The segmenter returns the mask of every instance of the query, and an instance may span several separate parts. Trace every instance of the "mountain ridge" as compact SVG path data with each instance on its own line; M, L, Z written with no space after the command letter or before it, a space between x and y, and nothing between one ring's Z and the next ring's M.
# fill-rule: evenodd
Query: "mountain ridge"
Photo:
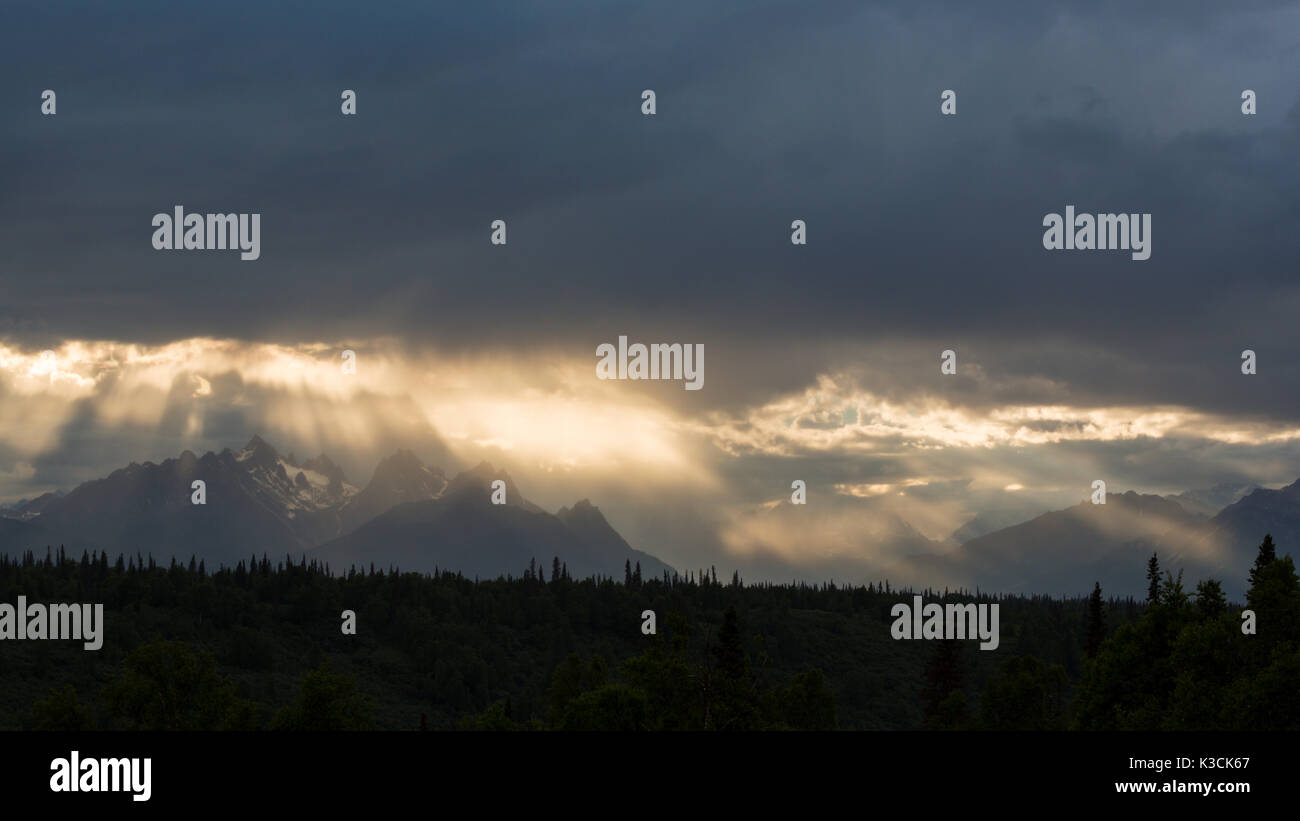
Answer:
M458 543L485 546L472 554L474 567L489 575L519 573L528 561L518 562L527 541L536 537L550 549L562 548L571 571L608 573L628 559L662 569L668 566L649 554L633 550L601 516L604 527L574 530L524 497L508 473L484 462L449 479L439 468L425 466L411 450L401 449L380 461L365 488L352 487L343 471L325 454L300 462L294 454L283 455L258 434L239 450L207 451L201 458L189 450L159 463L134 461L100 478L84 482L65 495L46 494L0 514L0 551L15 553L53 545L121 553L145 553L184 560L192 555L215 564L232 564L251 555L310 554L321 557L320 547L343 539L398 508L411 508L392 519L399 522L422 504L444 499L441 511L460 514ZM491 483L499 479L505 483L506 505L491 505ZM205 505L191 503L192 482L205 481ZM485 511L510 520L503 531ZM406 561L404 569L416 569L430 563ZM357 551L372 559L376 545ZM341 567L350 556L339 554L333 559Z

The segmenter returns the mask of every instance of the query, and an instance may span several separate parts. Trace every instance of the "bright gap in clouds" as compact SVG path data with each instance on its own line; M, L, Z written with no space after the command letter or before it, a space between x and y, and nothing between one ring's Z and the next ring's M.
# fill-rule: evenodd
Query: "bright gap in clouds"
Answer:
M596 379L590 361L568 361L542 353L519 357L496 353L442 357L432 352L409 355L392 339L333 345L316 343L293 346L199 338L153 347L97 341L70 341L50 351L26 351L0 346L0 415L2 444L25 456L36 456L55 445L62 426L86 408L102 427L162 428L171 414L182 413L184 446L196 450L243 445L241 441L211 441L207 421L236 409L251 421L242 436L258 433L289 438L304 448L346 447L363 452L377 443L380 431L432 429L452 451L468 462L494 452L537 469L573 471L633 471L697 481L705 478L687 458L673 414L642 395ZM343 372L344 349L356 351L356 373Z
M633 544L677 562L711 542L732 556L771 555L788 561L855 559L888 543L895 558L931 550L977 513L1014 509L1028 516L1079 501L1110 443L1119 443L1126 460L1144 443L1169 439L1212 444L1227 462L1286 473L1286 443L1300 439L1300 432L1283 424L1228 418L1184 407L1078 407L1060 404L971 408L925 393L887 399L841 374L819 374L805 389L766 396L748 407L673 403L682 393L656 395L657 384L597 380L594 354L567 350L491 351L451 355L412 349L391 339L291 345L199 338L152 346L75 339L46 352L0 346L0 501L101 477L129 462L240 446L254 433L302 456L324 451L341 463L350 457L349 477L364 484L375 463L398 447L410 448L449 472L484 459L511 472L525 494L550 510L589 495ZM791 509L789 490L793 479L807 480L808 508ZM356 351L355 374L342 369L344 349ZM49 456L64 472L42 479ZM672 531L670 520L688 523L688 530ZM1256 458L1276 450L1273 461Z

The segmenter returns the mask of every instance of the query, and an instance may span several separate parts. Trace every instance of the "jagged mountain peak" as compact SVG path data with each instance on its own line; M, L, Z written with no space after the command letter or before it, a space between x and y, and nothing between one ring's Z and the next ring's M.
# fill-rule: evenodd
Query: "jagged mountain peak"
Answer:
M435 499L443 495L449 484L441 470L425 466L411 450L401 449L382 460L376 467L369 483L340 510L341 534L348 534L366 522L398 505Z
M277 451L258 434L254 434L246 445L242 450L254 452L265 450L273 455L278 456Z
M501 468L497 468L486 461L482 461L473 468L460 473L448 483L442 495L446 498L459 500L480 498L485 502L489 501L492 483L498 480L504 482L506 494L506 505L520 508L532 512L544 512L540 507L525 499L507 471Z
M447 483L444 475L440 469L427 466L410 450L400 449L378 463L366 488L367 492L379 488L391 489L416 488L415 495L421 497L439 496Z
M576 516L588 515L593 512L599 515L599 508L592 504L589 499L585 498L576 502L570 507L567 506L560 508L556 515L563 520Z
M347 483L347 478L341 467L334 463L330 458L323 453L316 457L308 460L299 467L316 472L328 478L332 484L341 485Z
M379 462L372 477L372 482L387 477L394 477L409 476L421 473L427 473L442 476L441 470L426 466L411 450L399 449Z
M490 576L518 571L532 560L543 561L555 556L566 564L577 578L596 573L616 575L627 561L640 563L646 575L655 576L672 569L651 555L631 548L590 501L584 500L553 515L521 498L506 473L485 462L456 476L440 498L412 504L399 505L363 524L355 531L319 547L317 556L339 567L351 561L372 561L427 573L437 567ZM490 502L489 483L495 480L507 482L507 505L495 505Z
M276 449L259 436L255 434L245 447L233 454L236 462L247 463L265 466L273 470L276 465L280 462L281 458Z
M498 470L485 460L472 468L461 472L452 479L448 488L448 492L458 492L462 489L486 487L496 480L501 480L505 482L508 490L513 489L513 481L504 470Z

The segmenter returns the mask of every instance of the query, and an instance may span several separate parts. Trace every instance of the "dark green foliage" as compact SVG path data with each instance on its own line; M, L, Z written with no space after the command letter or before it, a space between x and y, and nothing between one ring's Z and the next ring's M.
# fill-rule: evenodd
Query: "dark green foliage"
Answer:
M205 651L194 651L182 642L158 641L143 645L127 655L125 670L108 684L104 692L112 726L124 729L163 730L197 729L201 730L238 729L248 715L246 707L235 697L233 685L217 672L215 659Z
M354 679L377 729L417 729L450 729L502 702L510 704L509 721L523 727L554 725L553 675L574 652L604 668L605 681L595 685L587 660L569 699L611 682L641 689L652 704L650 725L664 729L705 727L725 727L904 729L924 726L919 690L932 642L896 642L889 637L890 606L911 592L819 584L717 584L713 567L694 575L698 580L645 578L630 587L607 580L572 580L563 564L549 578L475 581L445 571L432 577L378 568L332 576L305 558L248 557L232 568L208 569L122 558L120 570L103 554L61 564L28 554L16 561L0 556L0 601L14 602L20 593L34 601L103 602L106 626L102 651L86 652L76 642L6 642L0 673L0 728L20 729L57 721L34 707L54 689L71 684L94 727L147 726L143 712L131 718L129 691L142 683L139 670L127 666L128 655L153 641L180 642L196 660L211 657L202 678L213 699L230 707L221 718L182 710L179 721L194 726L268 727L284 708L298 708L306 675L328 660L334 673ZM1033 653L1078 673L1084 602L1036 598L1002 598L1004 650ZM999 654L973 653L968 696L972 699L995 672ZM647 608L659 613L660 636L640 634L640 613ZM340 612L356 610L358 634L341 635ZM1132 602L1120 610L1120 621L1137 616ZM110 704L105 686L127 676L111 690L120 697ZM733 606L737 617L730 628L725 613Z
M935 730L959 730L968 729L970 725L969 708L966 696L961 690L954 690L934 707L927 722L927 728Z
M1250 587L1254 587L1259 579L1259 574L1276 559L1276 549L1270 534L1265 534L1264 538L1249 576Z
M946 730L961 729L965 727L968 719L966 700L961 691L963 686L962 643L956 640L942 640L933 642L933 652L925 670L925 682L923 693L926 728L931 729Z
M1004 662L999 675L982 692L980 704L980 728L988 730L1065 730L1065 703L1066 677L1064 668L1059 665L1047 665L1032 656L1011 657Z
M1180 569L1176 578L1167 570L1164 579L1160 587L1160 602L1175 612L1179 612L1188 605L1189 597L1184 591L1182 579L1184 572Z
M1291 558L1270 555L1271 543L1257 560L1247 601L1258 617L1258 636L1242 636L1238 609L1213 581L1203 581L1187 596L1177 575L1158 575L1154 606L1117 598L1105 602L1101 631L1095 625L1100 597L1067 599L951 593L935 600L1000 604L1001 647L982 653L973 642L893 641L890 607L913 595L886 582L863 586L718 582L715 567L682 577L642 578L628 566L632 584L570 577L563 561L542 584L540 567L521 578L476 581L443 571L431 577L378 568L332 576L303 556L274 563L263 555L215 571L133 557L0 558L0 601L103 602L106 628L103 650L86 653L78 642L5 642L0 678L0 728L323 728L438 729L631 728L653 730L728 729L890 729L1057 726L1058 668L1065 670L1061 700L1079 727L1299 727L1300 584ZM658 613L659 635L642 635L640 613L647 608ZM358 635L341 635L340 612L357 611ZM1084 658L1099 631L1104 637L1090 661ZM1042 660L1003 665L1020 655Z
M1196 595L1196 605L1198 613L1202 618L1214 618L1227 612L1227 602L1220 581L1209 579L1198 583Z
M616 680L608 681L599 655L585 665L576 654L570 655L555 671L548 693L548 726L553 729L631 731L654 730L745 730L768 729L829 730L836 726L834 698L820 669L796 675L788 686L761 691L753 680L735 606L728 608L716 640L704 640L698 662L691 659L695 629L676 613L668 620L672 637L652 636L648 649L621 664ZM480 727L491 720L494 707L474 721Z
M494 703L481 714L463 718L459 724L457 729L477 731L512 731L526 729L510 717L510 708L508 700L501 700Z
M1194 604L1182 590L1181 577L1166 573L1156 600L1136 622L1124 625L1102 645L1095 659L1089 663L1073 707L1073 726L1085 729L1175 730L1300 729L1300 701L1294 696L1300 688L1300 583L1291 557L1276 558L1271 538L1265 537L1253 570L1246 602L1257 618L1257 634L1242 634L1243 615L1226 602L1220 583L1209 579L1198 584Z
M738 615L734 605L727 609L715 643L710 649L716 666L704 670L706 709L705 729L734 730L757 729L760 724L758 703L759 699L740 632Z
M1148 561L1147 577L1148 585L1148 589L1147 604L1152 605L1159 603L1160 585L1161 579L1158 558L1157 554L1154 553Z
M351 731L373 729L370 707L359 692L355 680L347 676L333 672L326 665L306 673L296 703L291 707L282 708L272 723L271 729L298 731Z
M1088 614L1087 629L1085 639L1085 656L1090 659L1095 656L1105 637L1106 631L1103 600L1099 582L1097 582L1088 602Z
M834 696L820 668L795 675L788 688L777 689L768 696L767 714L775 718L778 723L790 729L817 731L835 730L837 726L836 710Z
M652 720L648 697L644 691L622 683L614 683L583 693L572 701L562 720L554 729L574 731L606 730L611 731L636 731L648 729Z
M90 713L80 702L74 688L70 685L65 685L59 688L52 689L49 694L34 705L33 710L35 721L34 729L52 731L84 731L94 729L94 722Z

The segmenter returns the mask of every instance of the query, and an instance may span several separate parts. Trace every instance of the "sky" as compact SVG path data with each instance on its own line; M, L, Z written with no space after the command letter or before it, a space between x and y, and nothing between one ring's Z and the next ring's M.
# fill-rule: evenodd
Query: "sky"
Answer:
M380 458L402 446L451 472L485 459L510 473L528 498L551 510L589 497L634 546L684 568L713 564L754 575L873 573L903 531L940 543L977 513L1020 519L1082 501L1098 477L1113 491L1176 493L1233 481L1278 487L1300 477L1300 368L1294 355L1300 208L1300 7L1290 2L1113 2L674 2L654 3L229 3L200 10L163 3L5 3L0 29L0 502L68 488L129 463L242 445L255 433L300 456L325 451L362 484ZM1151 256L1044 249L1043 217L1071 205L1079 212L1151 214ZM261 255L153 249L153 215L186 211L261 214ZM704 386L596 378L597 346L629 341L704 345ZM807 506L788 505L794 479L807 483ZM341 90L356 90L357 115L340 113ZM57 114L41 115L42 90L57 92ZM1257 93L1257 114L1241 114L1242 89ZM807 222L807 245L790 243L794 219ZM939 112L944 89L956 91L956 115ZM495 219L509 226L505 246L489 241ZM1240 373L1244 349L1256 351L1257 374ZM341 373L341 351L356 351L356 374ZM956 352L957 373L940 373L942 351ZM642 90L656 91L656 113L642 115Z

